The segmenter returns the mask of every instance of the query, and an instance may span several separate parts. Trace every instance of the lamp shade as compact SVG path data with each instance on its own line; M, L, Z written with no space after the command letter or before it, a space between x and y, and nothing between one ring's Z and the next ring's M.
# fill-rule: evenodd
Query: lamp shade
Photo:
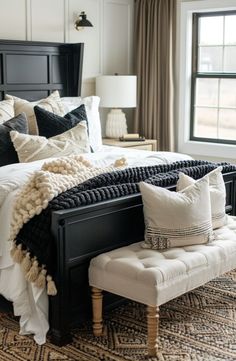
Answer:
M136 107L136 91L137 77L128 75L117 75L111 76L106 75L104 76L100 76L96 78L96 94L101 98L100 105L101 107L114 108L129 108Z

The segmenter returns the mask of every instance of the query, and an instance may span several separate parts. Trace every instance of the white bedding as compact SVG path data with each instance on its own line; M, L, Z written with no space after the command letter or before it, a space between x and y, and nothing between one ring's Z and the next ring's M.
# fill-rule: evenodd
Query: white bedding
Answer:
M39 344L45 343L46 339L46 335L49 327L48 322L48 298L45 291L37 288L26 281L22 272L19 264L14 264L9 253L11 246L11 242L9 242L10 224L11 220L12 206L18 192L28 179L33 172L40 169L42 164L49 159L26 163L21 163L5 166L0 168L0 266L0 292L4 297L13 302L15 316L16 315L20 316L20 334L34 334L35 341ZM187 159L192 159L191 157L183 154L166 152L155 152L107 146L103 146L101 150L95 153L83 154L84 157L89 160L95 165L101 167L106 166L114 162L118 158L125 157L129 167L145 165L167 164L175 161Z

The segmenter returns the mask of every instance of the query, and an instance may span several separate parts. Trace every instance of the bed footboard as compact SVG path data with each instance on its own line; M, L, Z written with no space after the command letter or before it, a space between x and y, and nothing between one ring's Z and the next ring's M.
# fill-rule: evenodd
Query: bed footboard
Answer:
M132 243L137 242L142 240L144 236L144 222L142 208L142 200L140 194L117 199L93 205L82 207L71 210L53 212L52 217L52 234L54 239L57 259L57 272L55 278L57 286L58 292L57 296L50 297L50 329L52 342L58 345L65 344L71 340L70 330L83 320L91 316L91 307L87 273L90 260L95 256L101 253ZM226 212L233 215L236 215L236 172L232 172L224 175L227 194L226 205ZM111 300L105 298L105 304L108 305ZM170 187L171 190L175 190L175 187Z

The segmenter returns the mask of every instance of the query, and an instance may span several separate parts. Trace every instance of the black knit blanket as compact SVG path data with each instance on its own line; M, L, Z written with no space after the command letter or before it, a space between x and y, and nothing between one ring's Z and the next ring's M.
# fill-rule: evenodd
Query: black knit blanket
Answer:
M178 174L180 171L196 179L200 178L221 164L223 173L236 171L236 166L225 163L214 163L206 161L187 160L185 161L179 161L171 164L131 168L129 168L99 175L62 193L51 201L46 209L39 215L34 216L29 222L25 224L17 236L16 240L16 244L22 244L23 248L28 250L32 257L36 256L40 264L45 264L49 274L53 275L55 273L56 257L55 246L53 242L53 238L50 232L51 224L51 215L53 211L64 210L92 204L99 202L106 201L125 196L139 193L139 182L144 181L151 184L163 187L175 185L178 179Z

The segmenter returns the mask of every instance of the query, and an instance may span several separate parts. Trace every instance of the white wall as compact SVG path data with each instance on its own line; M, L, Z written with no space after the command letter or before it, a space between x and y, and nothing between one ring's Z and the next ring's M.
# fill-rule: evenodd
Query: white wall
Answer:
M85 42L83 72L82 95L85 96L94 94L95 88L95 77L101 74L105 74L110 75L116 72L124 75L132 73L132 56L133 14L134 0L0 0L0 39L45 41L75 43ZM85 11L88 19L92 22L93 27L78 31L74 29L74 22L77 16L81 11Z

